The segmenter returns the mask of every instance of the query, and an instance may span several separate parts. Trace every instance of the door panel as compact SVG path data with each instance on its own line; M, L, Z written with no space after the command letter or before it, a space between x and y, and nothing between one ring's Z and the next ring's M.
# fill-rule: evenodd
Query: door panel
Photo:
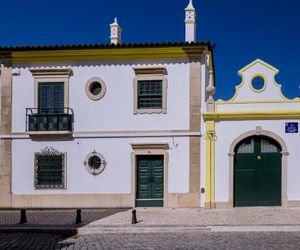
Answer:
M281 154L277 153L264 153L261 155L261 159L259 163L259 176L258 174L259 191L257 195L258 205L281 205Z
M244 153L246 154L238 154L236 155L235 164L235 188L234 186L235 192L236 206L246 206L250 205L255 198L255 193L253 192L249 192L255 184L255 176L256 174L254 166L255 166L255 156L252 154Z
M243 152L235 154L234 179L234 206L275 206L281 204L281 158L280 147L274 140L261 136L256 136L245 139L246 143L242 141L238 146L235 152ZM244 150L240 150L238 147L240 146L244 147L250 140L254 140L254 150L252 154L248 153Z

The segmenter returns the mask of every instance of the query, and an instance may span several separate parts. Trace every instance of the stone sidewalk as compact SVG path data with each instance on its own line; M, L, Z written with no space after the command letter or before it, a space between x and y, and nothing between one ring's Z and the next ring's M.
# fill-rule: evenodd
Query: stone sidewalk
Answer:
M76 209L27 210L27 224L19 224L20 214L20 210L0 210L0 231L27 230L34 230L38 231L45 230L73 230L80 234L123 232L123 231L136 233L140 232L155 231L178 231L185 230L196 231L200 230L219 231L300 231L300 208L261 207L249 208L217 209L186 209L152 208L136 208L138 224L131 225L132 209L82 209L82 224L75 224L76 214Z

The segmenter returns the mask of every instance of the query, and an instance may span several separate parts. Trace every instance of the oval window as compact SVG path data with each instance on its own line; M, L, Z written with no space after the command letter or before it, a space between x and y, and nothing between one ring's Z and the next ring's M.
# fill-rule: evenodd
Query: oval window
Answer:
M259 76L257 76L253 78L252 81L252 86L254 89L255 90L262 90L265 85L265 81L263 77Z

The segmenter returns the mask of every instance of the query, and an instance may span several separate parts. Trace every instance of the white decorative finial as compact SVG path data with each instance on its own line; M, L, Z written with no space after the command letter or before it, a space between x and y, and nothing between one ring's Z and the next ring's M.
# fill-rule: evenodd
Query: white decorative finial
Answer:
M195 8L194 8L192 0L189 0L189 4L188 5L185 9L186 10L195 10Z
M120 43L121 43L121 32L122 30L120 26L117 22L117 17L114 18L114 23L110 24L111 32L110 40L111 38L111 44L115 44L116 45Z

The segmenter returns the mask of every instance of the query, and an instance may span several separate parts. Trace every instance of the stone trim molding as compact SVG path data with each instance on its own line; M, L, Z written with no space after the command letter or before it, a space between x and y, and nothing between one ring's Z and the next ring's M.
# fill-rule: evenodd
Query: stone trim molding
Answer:
M136 76L133 80L133 113L136 114L158 114L162 113L165 114L167 113L167 95L168 81L166 77L164 75L168 73L164 67L158 67L154 68L150 67L152 68L133 68L135 72ZM162 82L162 108L158 109L156 109L138 108L138 82L141 81L146 81L149 80L161 80Z
M168 150L169 148L169 144L167 143L147 143L145 144L131 144L133 150L151 149L157 149Z
M201 132L190 132L187 130L148 130L146 131L79 131L72 133L70 132L74 138L121 138L128 137L132 138L145 137L185 137L196 136L201 137ZM26 139L30 137L27 135L32 133L16 132L15 133L5 134L0 134L0 139ZM50 131L47 134L54 136L55 134L59 136L60 132L54 133ZM63 130L62 134L64 135L66 134ZM45 135L46 136L46 132Z
M96 101L102 99L106 93L106 85L104 81L101 78L97 77L91 77L87 82L85 87L85 91L88 98L94 101ZM91 93L91 86L94 82L98 82L101 86L101 90L99 94L95 95Z
M136 177L137 170L136 157L139 155L163 155L164 157L164 178L163 182L164 184L164 188L163 207L168 207L168 178L169 158L169 154L165 148L165 143L161 144L159 144L163 146L159 149L160 148L151 148L151 144L145 143L144 144L140 144L140 145L144 145L146 147L139 147L138 149L134 149L131 155L131 166L132 164L131 172L132 186L131 184L132 203L132 207L135 207L136 194L137 182L137 175ZM150 148L147 148L146 145L150 145Z
M166 75L168 74L167 71L166 67L142 67L144 68L138 67L133 67L133 71L134 70L136 75Z
M34 181L33 185L35 190L45 190L49 189L54 190L66 190L67 188L67 152L60 152L55 149L51 148L53 147L48 148L46 147L45 149L40 151L41 152L34 152ZM38 155L42 155L44 154L48 154L59 155L63 156L63 182L61 186L51 185L38 185L37 182L37 157Z
M5 64L0 64L1 73L0 78L0 108L1 112L0 123L0 133L6 136L11 134L12 122L12 68L4 65ZM0 195L9 196L12 190L11 185L12 185L11 178L12 168L11 170L12 162L12 140L9 138L1 138L0 143Z
M32 74L34 78L44 78L42 77L48 78L49 76L58 77L70 77L72 74L72 70L68 68L63 69L65 68L59 69L61 68L53 69L47 69L42 68L38 69L29 69L29 70Z
M201 84L206 84L201 82L201 64L198 60L194 62L189 62L189 115L189 128L190 132L200 132L200 128L201 112L200 114L201 106L201 102L200 98L201 92ZM194 203L190 205L193 207L200 207L200 137L194 136L189 137L189 193L194 195Z
M234 204L234 157L235 153L234 150L237 144L244 139L251 136L256 135L261 135L269 137L276 141L280 144L282 150L281 155L282 153L281 164L281 206L286 208L288 204L287 197L287 161L288 155L289 155L287 146L285 142L281 137L274 133L270 131L261 129L262 128L257 126L255 130L248 131L244 133L239 136L231 143L228 154L229 158L229 189L228 206L233 208Z
M44 82L50 83L53 82L63 82L64 84L64 107L69 107L69 79L72 74L72 70L67 68L68 69L59 69L61 68L55 69L47 69L41 68L39 69L29 69L30 73L31 72L34 79L34 107L38 109L38 87L39 83Z
M93 175L98 175L103 172L106 167L107 163L103 155L100 153L94 150L94 151L88 154L85 159L84 164L88 172ZM101 163L98 169L93 168L89 163L90 158L94 156L98 156L101 162Z

